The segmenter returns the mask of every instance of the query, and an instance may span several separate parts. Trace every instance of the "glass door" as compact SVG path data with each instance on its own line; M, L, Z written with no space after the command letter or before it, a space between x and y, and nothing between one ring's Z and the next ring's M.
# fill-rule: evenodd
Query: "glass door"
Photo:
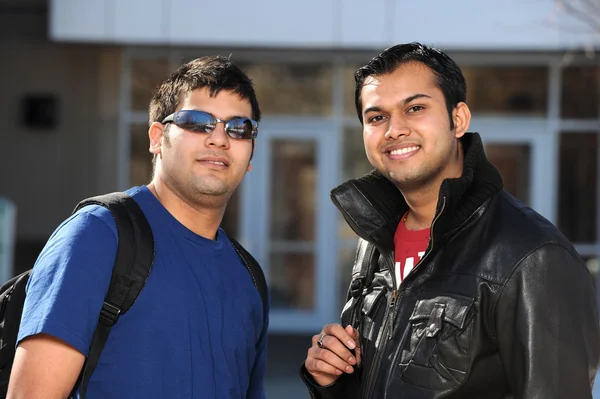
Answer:
M271 331L313 331L329 320L334 305L335 291L332 286L335 260L335 247L333 242L334 218L334 208L329 199L329 192L333 187L336 156L330 149L334 148L330 142L334 137L330 130L321 126L296 128L290 123L278 125L261 124L252 171L247 175L243 185L243 215L242 240L261 264L266 273L271 295Z

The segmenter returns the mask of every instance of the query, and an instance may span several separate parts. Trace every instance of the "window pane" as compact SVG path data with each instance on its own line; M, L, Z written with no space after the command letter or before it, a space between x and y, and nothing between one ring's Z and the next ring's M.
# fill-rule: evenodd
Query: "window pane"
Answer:
M598 117L599 105L600 75L600 68L596 67L571 67L563 70L562 83L561 108L561 116L564 118L594 118Z
M487 144L485 147L487 156L491 163L497 167L503 179L505 189L518 199L524 203L529 205L530 179L530 146L525 144Z
M312 64L257 64L255 65L240 65L250 77L254 83L261 110L264 114L281 114L298 116L303 115L332 115L332 67L328 65Z
M152 160L153 156L149 151L148 125L144 124L131 125L130 134L130 185L135 185L136 186L148 184L151 180L152 172Z
M271 238L278 240L294 240L313 241L315 236L315 217L316 177L316 146L314 142L305 140L273 140L271 150L272 157L271 170Z
M591 243L596 241L597 165L598 142L596 133L561 133L560 138L559 204L559 228L571 241L581 243Z
M357 122L357 126L348 127L344 128L342 141L343 151L342 157L343 167L341 175L344 182L350 179L360 177L370 172L373 168L367 158L364 146L362 127Z
M548 69L544 67L462 67L467 84L467 103L474 113L522 115L533 116L545 116L547 111L547 101Z
M346 116L350 116L357 117L355 102L355 84L354 75L355 71L360 67L358 66L346 66L343 71L344 97L344 112Z
M340 184L351 179L360 177L372 171L373 168L366 157L362 133L362 127L360 125L352 127L346 127L343 133L344 135L342 144L343 148L342 161L342 170L340 174L342 178ZM356 238L356 235L345 221L341 215L338 218L338 237L343 239L348 238Z
M286 252L272 252L270 259L269 287L271 295L272 308L289 308L307 310L314 310L315 280L314 256L310 253Z
M166 78L169 72L169 64L168 60L132 60L131 79L132 90L131 95L131 106L134 111L147 111L152 97L152 92L159 83Z

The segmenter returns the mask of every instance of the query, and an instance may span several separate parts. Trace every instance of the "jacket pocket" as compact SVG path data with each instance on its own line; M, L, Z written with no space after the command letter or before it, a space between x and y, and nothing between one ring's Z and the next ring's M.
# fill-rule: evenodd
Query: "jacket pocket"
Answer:
M428 292L423 292L425 298L418 301L414 307L402 346L399 365L402 373L402 379L411 384L431 389L445 389L459 386L466 376L470 363L474 313L473 307L474 299L454 294L445 294L441 295Z
M375 328L377 324L374 320L380 320L381 316L377 318L378 311L381 307L382 302L384 302L386 290L382 287L376 287L362 296L361 312L360 316L361 320L361 336L368 341L372 341L376 335Z

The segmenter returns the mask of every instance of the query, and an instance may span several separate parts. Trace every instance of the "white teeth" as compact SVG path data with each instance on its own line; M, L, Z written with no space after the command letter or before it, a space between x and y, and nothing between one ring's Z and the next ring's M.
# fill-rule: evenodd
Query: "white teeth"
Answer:
M415 151L419 149L419 146L414 146L412 147L408 147L396 150L391 151L390 154L393 155L397 155L406 154Z
M213 164L225 166L226 165L222 162L218 161L208 161L208 162Z

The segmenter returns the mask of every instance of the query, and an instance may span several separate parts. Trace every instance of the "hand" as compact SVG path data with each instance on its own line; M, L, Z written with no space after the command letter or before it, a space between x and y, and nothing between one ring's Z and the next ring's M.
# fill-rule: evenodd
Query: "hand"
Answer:
M327 324L319 334L312 337L312 345L308 352L305 362L305 367L319 385L324 386L331 384L335 381L344 373L352 374L355 369L353 366L359 366L361 361L360 340L360 336L358 331L349 325L344 329L340 324ZM322 337L322 347L319 346L318 341ZM355 350L355 355L351 354L351 350Z

